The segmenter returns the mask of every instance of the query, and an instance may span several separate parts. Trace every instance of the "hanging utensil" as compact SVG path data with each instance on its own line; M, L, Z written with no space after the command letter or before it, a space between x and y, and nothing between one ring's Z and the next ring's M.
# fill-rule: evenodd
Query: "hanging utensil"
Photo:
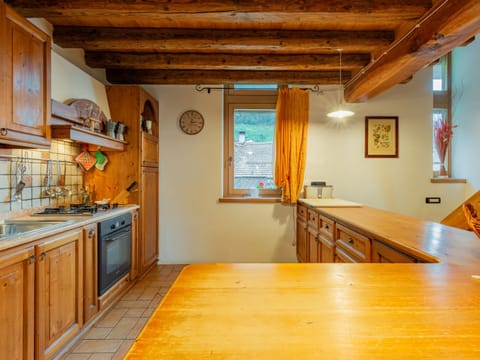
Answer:
M23 152L21 157L20 162L17 162L15 173L16 179L17 184L16 182L15 192L14 196L17 201L21 201L22 199L22 192L25 186L25 182L23 180L23 176L26 170L26 167L24 163Z

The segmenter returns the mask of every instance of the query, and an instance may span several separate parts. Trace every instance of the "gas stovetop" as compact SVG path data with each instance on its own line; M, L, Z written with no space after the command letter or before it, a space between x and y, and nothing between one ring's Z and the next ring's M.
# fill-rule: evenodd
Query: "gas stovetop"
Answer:
M47 207L41 212L35 213L32 215L70 215L75 216L75 215L79 216L92 215L98 212L103 212L118 207L118 205L114 204L111 206L108 204L93 205L81 204L72 204L69 206Z

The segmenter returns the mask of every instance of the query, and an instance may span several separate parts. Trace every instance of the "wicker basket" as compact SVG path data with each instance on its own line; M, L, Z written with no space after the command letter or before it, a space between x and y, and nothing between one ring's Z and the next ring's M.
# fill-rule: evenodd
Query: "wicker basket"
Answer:
M464 205L463 203L463 210L468 224L470 228L474 231L476 235L480 238L480 220L479 215L476 209L473 204L469 203L465 203Z

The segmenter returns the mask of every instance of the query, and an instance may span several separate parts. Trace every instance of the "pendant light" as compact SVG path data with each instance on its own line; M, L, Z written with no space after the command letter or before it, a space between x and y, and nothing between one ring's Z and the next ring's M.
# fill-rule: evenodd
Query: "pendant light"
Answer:
M344 87L342 81L342 49L338 49L339 53L339 81L338 102L338 106L337 110L328 113L327 115L328 117L340 119L354 115L355 114L351 111L343 109L343 97Z

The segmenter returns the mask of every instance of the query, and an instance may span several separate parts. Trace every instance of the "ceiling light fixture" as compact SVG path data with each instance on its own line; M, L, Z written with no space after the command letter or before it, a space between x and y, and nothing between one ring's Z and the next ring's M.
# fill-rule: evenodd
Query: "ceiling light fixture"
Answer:
M330 117L339 119L347 117L354 115L354 113L353 112L348 110L342 109L343 105L343 101L344 87L342 81L342 49L338 49L339 53L339 80L338 101L338 106L337 110L328 113L327 116Z

